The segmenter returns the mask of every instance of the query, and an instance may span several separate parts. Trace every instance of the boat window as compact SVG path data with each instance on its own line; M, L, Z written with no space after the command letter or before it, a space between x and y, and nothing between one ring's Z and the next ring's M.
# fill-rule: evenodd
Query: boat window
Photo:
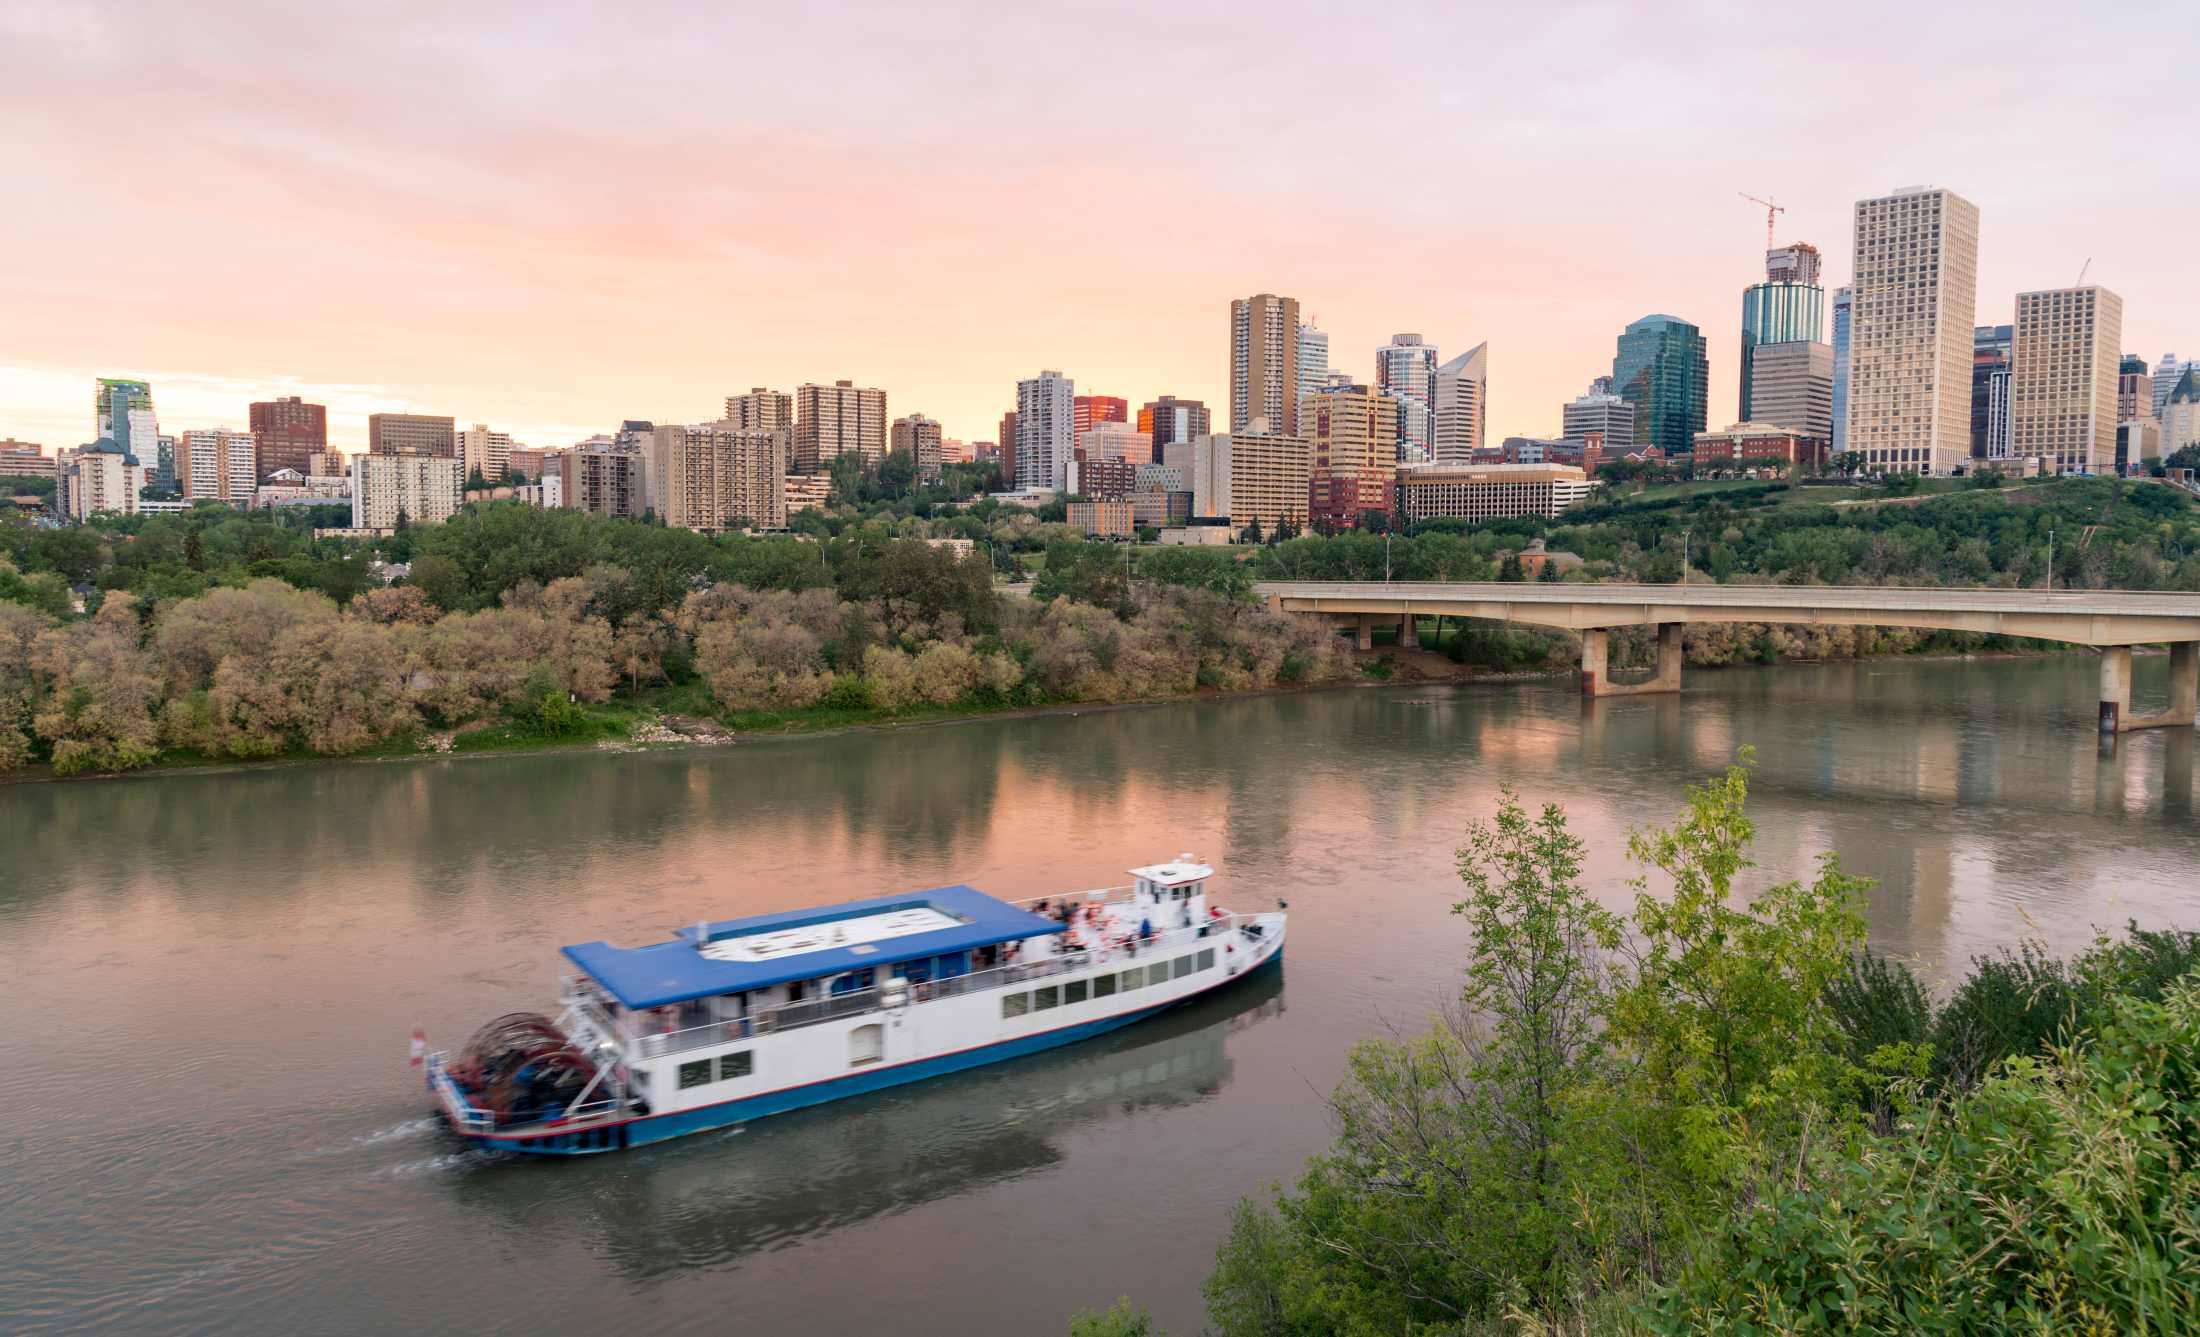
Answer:
M719 1080L728 1080L750 1076L753 1071L753 1052L744 1050L720 1056L718 1076Z
M685 1090L708 1084L712 1081L712 1062L707 1059L679 1064L678 1069L678 1089Z
M1121 987L1123 991L1132 991L1143 986L1145 973L1143 968L1131 968L1121 973Z
M1211 968L1215 961L1215 952L1212 948L1203 950L1198 954L1197 963L1197 969L1204 970Z
M1066 983L1063 987L1065 1004L1074 1004L1086 1001L1088 992L1088 982L1084 980L1074 980Z
M1044 986L1034 990L1033 1011L1052 1009L1058 1005L1058 986Z
M1004 1019L1026 1015L1029 1004L1029 993L1019 991L1002 996L1002 1015Z
M1103 998L1116 994L1117 978L1114 974L1098 976L1092 980L1092 991L1094 998Z
M1194 967L1194 956L1187 955L1176 959L1173 965L1173 974L1175 978L1183 978L1189 975Z

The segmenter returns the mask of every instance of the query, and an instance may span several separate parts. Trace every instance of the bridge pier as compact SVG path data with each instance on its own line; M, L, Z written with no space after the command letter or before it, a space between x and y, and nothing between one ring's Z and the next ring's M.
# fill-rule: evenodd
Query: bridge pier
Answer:
M1371 614L1362 614L1357 617L1355 629L1355 640L1357 649L1361 651L1371 651L1373 644L1372 638L1374 619Z
M1409 611L1401 620L1397 643L1403 648L1418 649L1418 618Z
M2145 715L2134 715L2130 707L2131 679L2131 647L2125 646L2103 647L2101 659L2099 729L2104 735L2156 727L2190 727L2196 722L2196 705L2200 705L2200 642L2171 642L2168 705L2163 711Z
M1582 692L1588 697L1679 692L1681 684L1683 623L1659 623L1656 667L1652 677L1640 683L1618 685L1609 680L1609 629L1599 628L1582 630Z

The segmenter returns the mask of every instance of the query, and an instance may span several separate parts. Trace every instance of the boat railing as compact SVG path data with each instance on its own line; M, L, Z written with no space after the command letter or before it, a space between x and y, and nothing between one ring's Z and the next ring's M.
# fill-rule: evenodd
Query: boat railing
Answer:
M1225 912L1197 924L1157 932L1152 938L1030 957L982 970L921 981L893 980L884 985L753 1009L744 1017L715 1020L679 1029L648 1031L635 1026L613 1028L605 1017L606 1034L620 1034L634 1043L637 1058L646 1059L763 1036L912 1003L918 1004L995 989L1103 965L1126 968L1157 955L1170 955L1202 941L1216 941L1250 921L1246 916Z

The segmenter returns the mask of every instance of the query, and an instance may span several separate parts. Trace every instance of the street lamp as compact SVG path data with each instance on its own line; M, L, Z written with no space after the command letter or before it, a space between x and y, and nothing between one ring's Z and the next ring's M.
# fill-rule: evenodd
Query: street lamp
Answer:
M1690 540L1692 533L1692 525L1684 527L1682 566L1680 583L1685 586L1688 582Z

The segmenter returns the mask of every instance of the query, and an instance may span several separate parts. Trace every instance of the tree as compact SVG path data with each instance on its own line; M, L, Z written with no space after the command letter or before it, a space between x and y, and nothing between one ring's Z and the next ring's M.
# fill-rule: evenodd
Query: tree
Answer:
M1502 582L1521 582L1525 579L1523 566L1517 551L1508 551L1499 567L1497 579Z
M1142 555L1136 569L1139 577L1166 585L1209 590L1230 600L1242 602L1251 598L1253 580L1249 568L1229 552L1213 549L1177 546L1157 548Z
M414 557L406 580L444 611L458 611L464 609L469 601L465 574L456 561L438 552L429 552Z
M90 620L41 633L35 654L35 670L48 686L33 723L37 733L50 745L54 769L64 774L87 770L119 770L144 765L158 755L159 737L152 713L159 686L151 662L139 645L141 628L134 598L123 591L110 592Z
M1540 565L1537 580L1543 583L1557 583L1561 578L1559 564L1554 560L1547 557Z

